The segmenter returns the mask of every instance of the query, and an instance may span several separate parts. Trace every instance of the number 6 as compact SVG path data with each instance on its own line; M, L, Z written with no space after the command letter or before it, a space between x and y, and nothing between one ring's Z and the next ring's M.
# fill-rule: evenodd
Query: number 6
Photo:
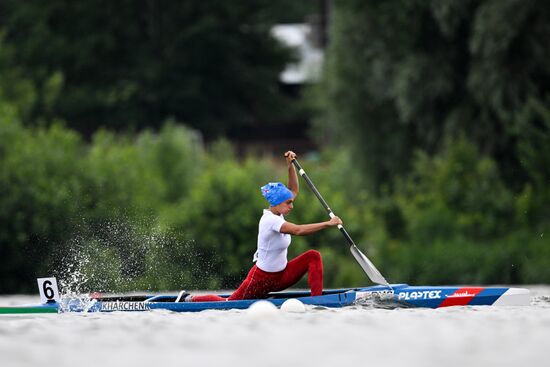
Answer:
M46 280L43 284L43 290L46 297L49 300L53 299L55 295L54 292L54 291L51 287L52 283L50 280Z
M46 303L51 300L58 302L60 301L60 297L57 283L56 278L52 277L47 278L38 278L37 280L41 299L42 303Z

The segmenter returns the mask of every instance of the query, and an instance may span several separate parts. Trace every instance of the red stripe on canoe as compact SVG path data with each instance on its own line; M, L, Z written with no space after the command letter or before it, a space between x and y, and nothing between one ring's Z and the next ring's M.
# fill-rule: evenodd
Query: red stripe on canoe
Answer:
M462 306L466 305L478 294L486 288L480 287L465 287L457 290L452 294L448 296L438 307L458 306Z

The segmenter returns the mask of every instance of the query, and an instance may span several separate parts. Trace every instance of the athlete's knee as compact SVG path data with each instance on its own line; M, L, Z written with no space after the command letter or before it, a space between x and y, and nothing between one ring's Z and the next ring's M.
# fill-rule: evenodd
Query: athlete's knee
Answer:
M314 261L322 261L322 257L320 252L316 250L310 250L306 251L306 253L310 259L311 259Z

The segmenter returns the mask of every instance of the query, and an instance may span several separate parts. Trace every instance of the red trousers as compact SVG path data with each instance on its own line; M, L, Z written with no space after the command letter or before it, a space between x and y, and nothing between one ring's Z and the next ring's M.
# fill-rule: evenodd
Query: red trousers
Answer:
M307 271L308 275L308 283L310 287L312 296L322 295L323 285L323 267L321 255L318 251L313 250L309 250L290 261L288 263L285 269L279 272L266 272L254 265L249 272L247 277L239 287L229 298L225 298L214 295L200 295L191 297L193 302L201 302L252 299L266 298L269 292L281 291L292 286L300 280Z

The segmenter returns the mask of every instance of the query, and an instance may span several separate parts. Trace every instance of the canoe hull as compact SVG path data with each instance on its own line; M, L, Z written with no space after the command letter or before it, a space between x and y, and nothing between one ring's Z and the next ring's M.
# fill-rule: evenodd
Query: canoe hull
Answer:
M369 300L375 300L374 307L392 304L396 307L402 306L411 307L436 308L454 306L522 306L530 304L530 291L523 288L491 287L426 286L411 286L404 284L394 284L389 287L383 286L375 286L360 288L350 288L325 291L323 295L312 297L308 292L296 291L274 293L266 300L280 307L287 299L294 298L299 300L306 305L324 307L337 308L361 303L373 305ZM177 312L197 312L207 310L245 309L258 300L247 300L216 302L174 302L175 296L157 295L141 297L121 297L117 299L92 300L85 302L81 300L65 300L60 304L54 303L13 307L0 307L0 314L70 312L100 312L166 310Z

